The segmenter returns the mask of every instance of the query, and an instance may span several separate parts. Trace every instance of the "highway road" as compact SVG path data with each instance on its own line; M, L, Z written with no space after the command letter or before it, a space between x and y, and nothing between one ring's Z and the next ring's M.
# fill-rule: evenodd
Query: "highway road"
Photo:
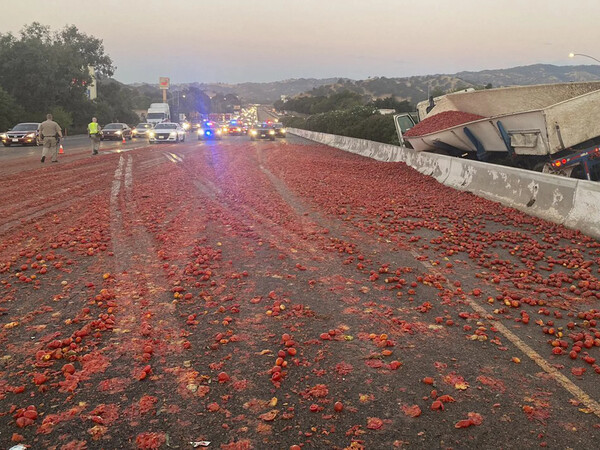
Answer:
M67 137L59 164L40 163L41 148L0 148L0 448L21 442L35 448L192 448L194 442L209 441L211 448L353 448L522 448L535 447L595 449L600 438L600 331L596 328L600 315L600 243L578 233L442 185L400 163L382 163L291 136L274 142L229 136L220 141L149 145L142 141L103 143L100 155L92 156L86 136Z
M0 146L0 174L5 175L5 174L18 172L21 170L30 170L50 165L50 158L43 164L40 163L42 151L42 146L13 146L8 147ZM90 140L87 135L76 135L63 138L61 142L63 146L64 155L59 155L59 163L71 162L85 158L92 157L92 153ZM147 140L133 139L124 143L120 141L102 141L101 146L102 154L108 154L131 150L148 146ZM34 164L37 160L38 165Z
M273 121L279 118L277 114L272 111L272 109L267 106L260 106L257 109L258 122L263 122L269 120Z

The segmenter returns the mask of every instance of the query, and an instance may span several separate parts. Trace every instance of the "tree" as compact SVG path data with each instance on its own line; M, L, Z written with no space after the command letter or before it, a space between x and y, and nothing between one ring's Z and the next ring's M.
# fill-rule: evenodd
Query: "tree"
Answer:
M16 102L14 98L1 88L0 89L0 131L6 131L16 123L23 117L24 113L21 107Z
M73 123L73 119L71 113L67 112L62 107L58 106L51 109L51 113L54 121L58 123L63 130L67 129L67 130L71 127Z
M380 109L394 109L397 113L403 112L407 112L414 111L413 105L409 102L405 100L401 101L396 100L393 96L391 96L381 99L377 99L373 101L373 107Z
M303 96L287 100L285 103L277 105L287 110L305 114L316 114L331 111L349 109L358 106L363 105L364 101L361 95L346 89L339 92L330 93L329 95L309 96ZM311 92L316 92L314 88Z
M61 107L66 111L85 111L90 109L91 103L86 96L87 87L92 80L88 69L93 66L100 77L112 76L114 69L111 59L104 52L102 41L82 33L74 26L67 26L61 31L52 34L49 27L35 22L24 27L16 38L12 33L0 34L0 86L6 90L26 112L30 116L43 115L54 108ZM86 123L89 118L72 117L75 122L82 121Z
M442 89L440 87L436 87L431 91L430 96L435 98L436 97L442 96L446 94L446 92Z
M109 122L121 122L130 124L134 124L138 122L139 118L133 110L133 100L137 95L132 89L113 80L105 80L99 86L98 97L95 114L101 124L105 124Z
M205 115L209 114L211 111L211 101L210 97L197 87L191 87L184 92L185 97L180 97L181 104L180 108L181 112L185 113L188 118L196 117L197 113Z
M233 113L235 105L241 105L239 98L234 94L229 94L225 95L222 93L218 93L211 98L211 111L215 113Z

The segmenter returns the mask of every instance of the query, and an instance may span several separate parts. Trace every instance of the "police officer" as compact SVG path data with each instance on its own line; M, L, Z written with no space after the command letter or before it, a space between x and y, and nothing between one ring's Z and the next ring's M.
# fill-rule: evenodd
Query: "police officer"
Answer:
M99 150L101 138L101 127L98 125L96 117L92 117L92 122L88 124L88 133L91 140L92 146L92 155L97 155Z
M43 148L41 161L43 164L49 151L51 154L51 162L58 162L57 158L58 150L58 143L62 135L60 126L52 120L53 118L52 114L47 114L47 120L41 123L39 130L39 134L43 144Z

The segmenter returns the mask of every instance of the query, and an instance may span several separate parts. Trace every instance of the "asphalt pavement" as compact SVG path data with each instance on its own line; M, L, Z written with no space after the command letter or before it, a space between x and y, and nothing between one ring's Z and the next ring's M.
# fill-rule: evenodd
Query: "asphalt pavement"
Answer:
M3 449L20 442L35 448L320 448L553 448L596 449L600 435L600 366L596 365L600 346L600 242L464 192L454 191L400 163L382 163L294 137L252 143L247 136L204 142L188 137L186 143L151 145L141 141L103 143L99 156L91 156L87 136L68 137L59 164L40 164L41 148L2 148L0 154L0 444Z
M27 170L36 167L34 162L40 163L42 152L42 146L23 146L11 145L10 147L0 146L0 174L14 173L23 170ZM88 135L74 135L64 137L61 141L64 153L57 158L62 162L69 162L92 156L91 143ZM101 152L104 154L126 150L127 151L149 145L146 140L138 139L133 139L122 144L122 141L101 141ZM49 164L49 159L44 163Z

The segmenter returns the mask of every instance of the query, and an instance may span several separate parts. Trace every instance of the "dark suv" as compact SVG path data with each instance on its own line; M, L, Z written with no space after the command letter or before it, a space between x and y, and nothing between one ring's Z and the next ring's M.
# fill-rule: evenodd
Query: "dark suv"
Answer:
M280 137L285 138L287 133L287 131L283 124L281 123L275 123L272 125L275 132L276 137Z
M5 133L0 134L0 140L2 141L3 145L7 147L14 144L27 145L40 145L39 134L38 130L41 123L33 122L31 123L19 123Z
M276 132L269 123L263 122L252 127L249 131L250 139L254 141L254 140L259 139L268 139L272 141L276 139L275 138Z

